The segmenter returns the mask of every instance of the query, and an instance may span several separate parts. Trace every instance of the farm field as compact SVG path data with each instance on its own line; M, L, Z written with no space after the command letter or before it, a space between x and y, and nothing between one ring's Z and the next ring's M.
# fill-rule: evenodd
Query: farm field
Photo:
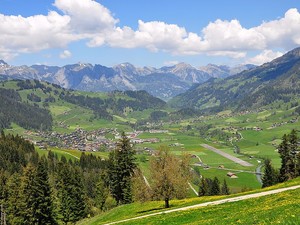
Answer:
M275 147L281 142L281 137L299 126L298 119L293 123L288 122L295 118L293 114L293 108L287 111L277 110L267 110L257 113L250 113L246 115L241 115L227 114L231 112L221 114L208 116L197 119L184 119L177 123L167 122L162 122L158 127L165 131L161 133L151 133L147 131L143 132L137 137L141 139L158 139L158 142L152 143L135 144L134 148L138 149L137 161L145 177L150 179L149 162L150 154L143 153L143 149L156 149L163 145L169 146L172 152L176 155L188 154L192 157L191 164L192 167L198 166L202 175L211 178L216 177L221 181L226 180L232 193L260 188L261 186L255 174L256 169L261 166L264 158L270 158L274 166L279 168L280 164L280 159ZM79 107L75 107L67 103L62 103L50 107L53 114L55 123L54 131L59 132L71 132L79 127L86 130L93 130L101 128L116 128L120 131L135 131L127 124L134 123L135 118L139 119L148 117L151 111L128 113L126 117L115 116L112 122L105 120L96 120L90 121L89 118L92 114L89 110ZM201 146L201 144L208 144L226 153L239 158L252 164L252 167L244 167L232 161ZM77 160L80 156L82 152L73 150L51 149L60 156L64 154L67 159ZM108 158L108 152L91 152L88 154L94 154L104 158ZM202 124L209 125L210 128L203 134L199 134ZM227 176L228 171L237 174L238 179L232 179ZM283 123L279 127L272 126L279 121ZM235 153L235 145L240 149L240 154ZM206 167L199 167L199 162L198 157ZM15 125L14 130L23 132L23 130ZM230 139L237 134L241 135L239 139ZM68 125L63 128L56 125L63 124ZM114 138L114 136L108 134L109 138ZM197 183L192 185L197 189ZM215 131L222 131L221 135ZM185 129L190 126L189 130ZM227 135L224 140L224 135Z

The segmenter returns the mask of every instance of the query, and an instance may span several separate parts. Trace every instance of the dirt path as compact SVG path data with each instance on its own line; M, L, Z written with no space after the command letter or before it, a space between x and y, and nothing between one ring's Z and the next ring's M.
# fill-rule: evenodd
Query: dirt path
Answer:
M108 223L105 225L110 225L115 224L141 219L162 214L170 213L175 212L187 210L199 208L212 205L217 205L226 203L231 202L235 202L253 198L255 198L270 195L290 190L294 190L300 188L300 185L296 185L298 186L295 186L273 190L257 193L234 197L220 200L208 202L203 203L190 206L183 207L164 211L150 214L136 217L118 221Z
M201 144L201 146L218 154L234 162L246 167L250 167L254 165L252 164L251 164L243 160L229 154L224 152L209 145L205 144Z

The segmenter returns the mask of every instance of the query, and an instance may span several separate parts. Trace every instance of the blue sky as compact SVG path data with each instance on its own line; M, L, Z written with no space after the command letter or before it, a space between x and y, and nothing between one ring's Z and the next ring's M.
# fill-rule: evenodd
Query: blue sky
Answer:
M247 63L261 64L271 60L300 45L300 2L295 0L260 1L220 0L201 1L191 0L179 1L175 0L154 0L150 1L140 0L105 0L99 1L83 0L1 0L0 13L0 57L12 65L35 64L62 65L75 63L80 61L111 66L124 62L129 62L137 66L152 66L159 67L184 62L197 66L205 65L209 63L233 65Z

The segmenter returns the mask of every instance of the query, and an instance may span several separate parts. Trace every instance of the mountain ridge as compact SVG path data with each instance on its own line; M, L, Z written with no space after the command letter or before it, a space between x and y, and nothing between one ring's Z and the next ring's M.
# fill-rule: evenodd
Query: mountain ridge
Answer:
M96 92L101 91L107 92L117 90L145 90L151 94L164 100L167 100L175 96L188 90L193 84L202 83L213 77L227 77L233 75L233 70L238 72L251 68L238 66L236 67L220 66L210 64L211 70L205 71L205 67L197 68L185 63L179 63L175 65L158 68L150 67L137 67L129 63L122 63L111 67L107 67L100 64L80 63L66 65L61 67L57 66L38 65L26 66L12 66L1 60L0 63L0 75L12 79L35 79L52 83L57 84L65 88L87 91L92 91Z
M276 101L282 101L286 102L298 96L300 92L300 48L297 48L270 62L249 70L246 70L233 76L221 79L211 79L204 83L195 85L186 92L179 95L172 99L170 103L173 107L182 108L186 108L187 107L211 111L219 111L227 109L244 110L258 108L272 103Z

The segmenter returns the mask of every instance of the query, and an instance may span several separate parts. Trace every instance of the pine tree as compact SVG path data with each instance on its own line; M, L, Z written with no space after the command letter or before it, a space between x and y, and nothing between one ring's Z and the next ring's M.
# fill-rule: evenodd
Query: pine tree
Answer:
M45 159L39 162L36 170L36 174L32 188L34 191L33 213L32 217L35 219L35 223L38 224L56 224L53 213L53 205L52 201L51 190L49 182L46 160Z
M209 193L209 186L207 180L207 178L206 180L203 176L201 179L199 190L199 194L197 195L202 196L207 196Z
M285 133L283 137L282 136L282 141L278 148L278 151L280 155L281 159L280 177L280 181L283 182L288 180L291 179L290 175L289 166L290 162L291 158L290 160L288 137Z
M109 154L109 162L108 160L109 166L108 173L110 190L113 197L114 197L118 204L124 204L132 202L132 188L131 179L133 175L134 171L136 167L135 159L135 152L132 148L129 140L123 131L122 136L117 145L116 149Z
M297 165L297 154L299 150L298 144L299 140L297 134L297 132L294 128L289 135L289 144L291 159L293 163L292 162L291 169L291 173L293 178L297 177L298 176Z
M8 223L11 224L22 224L23 222L21 215L21 189L20 190L21 183L21 179L20 174L16 173L9 178L7 185L8 194L7 199L7 208L6 208Z
M220 187L220 183L217 177L216 176L213 180L211 188L210 195L219 195L221 192Z
M270 159L266 159L264 162L264 174L262 178L262 183L263 181L262 187L268 187L273 185L277 183L278 183L278 176L275 169L273 167Z
M299 151L298 145L298 141L297 132L293 129L289 135L284 135L282 139L282 141L278 148L278 151L280 155L281 160L280 177L280 181L283 182L294 178L298 176L297 164L299 164L297 155Z
M102 179L101 179L97 182L96 189L96 194L95 201L96 205L99 209L104 210L105 203L107 198L108 198L109 194L109 189L106 185L104 180Z
M61 216L61 220L66 224L69 222L75 222L85 217L87 213L86 208L86 204L85 197L84 188L82 180L82 175L79 169L74 169L68 164L60 162L58 166L58 185L57 183L58 188L59 208L59 213Z
M24 170L23 175L21 179L20 194L20 209L21 213L20 215L22 219L22 223L25 224L33 224L35 223L35 219L34 215L35 213L35 209L34 207L36 194L34 189L32 188L34 184L35 180L36 170L30 163Z
M229 195L230 193L230 192L229 188L225 179L224 178L223 184L221 188L221 194L224 195Z

